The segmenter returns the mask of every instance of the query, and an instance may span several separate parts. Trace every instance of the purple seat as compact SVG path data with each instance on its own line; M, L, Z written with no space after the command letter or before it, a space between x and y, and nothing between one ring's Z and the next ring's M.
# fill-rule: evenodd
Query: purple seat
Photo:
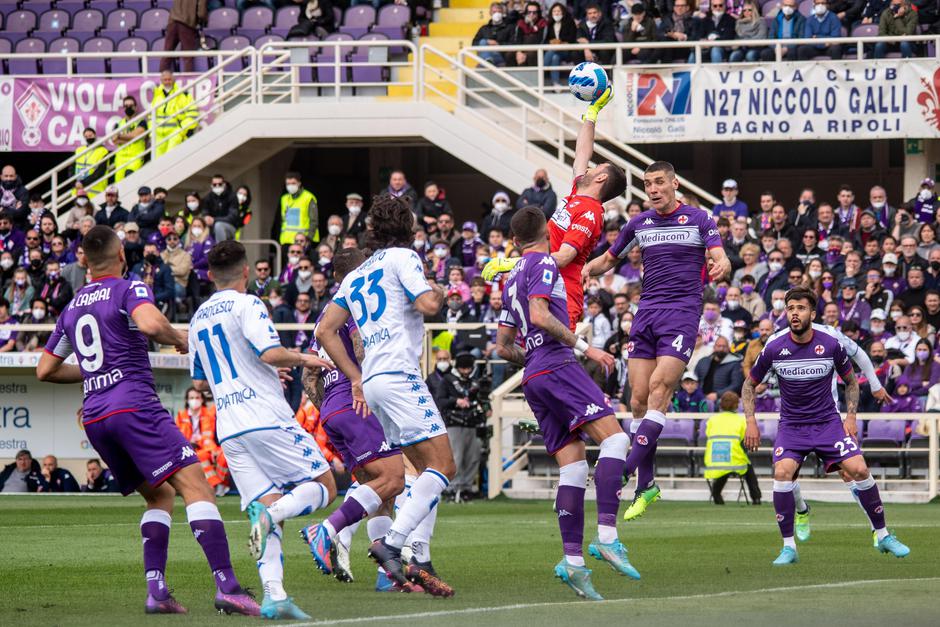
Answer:
M805 17L809 17L813 14L813 10L814 0L803 0L798 6L798 12Z
M94 31L73 30L69 30L65 32L65 36L72 37L76 39L84 45L87 41L96 37L98 32Z
M907 420L872 420L867 422L867 430L862 444L865 449L866 462L870 464L878 464L883 467L887 465L904 468L903 452L874 451L873 447L896 448L904 447Z
M668 446L695 446L695 420L684 420L668 419L658 439L658 445L663 447ZM673 472L680 470L692 475L693 471L693 460L691 451L667 451L659 450L657 454L657 465L670 466Z
M101 11L105 14L109 14L109 13L119 9L121 3L117 0L93 0L88 4Z
M4 27L5 34L16 33L27 33L35 28L38 22L36 14L28 10L18 10L8 14Z
M872 37L878 35L879 27L876 23L856 26L852 31L852 37Z
M159 72L159 70L161 59L158 57L149 57L146 63L148 72L153 73ZM150 51L164 51L164 39L162 36L150 42Z
M375 9L370 5L357 5L346 10L344 15L343 26L340 27L339 31L348 34L357 39L363 36L375 22Z
M158 31L163 32L168 24L169 14L167 10L160 8L154 8L141 13L138 25L138 30L153 31Z
M274 34L270 34L257 38L254 42L254 46L259 49L266 44L280 42L284 41L283 37Z
M230 36L223 39L219 44L218 49L226 51L238 51L248 47L252 44L247 38L240 36Z
M775 441L779 425L778 420L760 420L758 424L760 430L762 442L771 443Z
M333 64L338 56L340 62L339 73L339 82L346 82L348 74L348 66L344 65L344 61L353 50L353 46L321 46L313 59L318 63L327 64L316 68L316 82L323 83L333 83L336 78L336 68ZM327 36L324 41L352 41L353 37L347 33L336 32Z
M56 8L73 15L81 11L87 7L86 2L78 0L59 0L56 4Z
M693 420L687 420L667 419L664 427L659 437L659 442L665 440L671 440L692 446L694 445L695 423Z
M76 72L80 74L93 74L102 75L107 73L107 56L103 56L89 59L85 58L80 58L76 59ZM112 40L99 37L95 37L85 42L81 51L88 53L100 53L104 54L114 52L114 43Z
M73 18L72 29L76 31L96 31L104 26L104 14L100 11L96 9L85 9L75 14Z
M139 58L111 58L111 74L139 74L141 71L141 62ZM149 44L145 39L138 37L129 37L118 42L117 48L116 52L147 52Z
M236 30L236 34L253 41L267 34L268 29L273 24L274 18L273 12L270 8L262 6L256 6L245 10L242 16L241 24Z
M354 83L373 83L384 82L388 80L388 68L378 65L370 66L351 66L351 78ZM389 47L359 47L350 57L351 62L363 62L370 61L380 63L388 60ZM370 32L363 36L359 40L385 41L389 39L385 34Z
M274 23L274 27L281 29L289 29L298 23L300 8L296 6L286 6L279 9L276 14Z
M38 15L42 13L56 9L56 3L52 0L24 0L21 4L23 7L33 11Z
M376 25L369 32L382 33L392 40L407 39L406 31L410 18L410 11L408 7L403 5L385 5L379 11ZM389 49L390 54L399 54L404 53L405 49L403 46L397 46Z
M59 53L64 55L78 53L81 48L80 43L75 38L63 37L55 40L50 43L47 50L48 53ZM43 74L48 75L64 75L69 73L69 59L65 57L59 59L50 59L48 58L43 60Z
M44 13L39 17L37 32L49 32L60 33L69 28L71 20L71 15L62 10L52 10Z
M203 32L208 36L221 40L232 34L234 28L238 27L239 17L238 11L233 8L222 7L214 10L209 13L207 25Z
M43 40L48 45L53 41L61 37L62 37L62 33L57 31L41 32L37 30L32 32L31 36Z
M117 30L126 31L136 27L138 16L136 12L126 9L119 9L108 14L105 28L109 30Z
M9 69L11 74L26 75L34 75L39 73L37 59L33 58L29 58L25 57L15 57L9 60ZM43 40L36 38L26 38L16 42L14 50L16 54L31 55L41 54L46 51L46 44Z

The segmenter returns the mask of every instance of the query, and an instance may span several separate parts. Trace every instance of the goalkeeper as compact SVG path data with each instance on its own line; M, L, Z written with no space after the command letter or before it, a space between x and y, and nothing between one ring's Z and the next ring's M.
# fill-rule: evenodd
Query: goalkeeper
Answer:
M622 169L611 163L602 163L590 169L589 162L594 150L595 125L598 115L611 98L611 87L590 105L582 118L583 122L577 140L573 167L574 181L571 193L565 200L564 206L556 210L548 224L551 254L560 270L567 292L567 306L570 330L574 331L577 323L581 320L583 309L583 291L581 271L590 254L596 246L603 231L604 210L602 204L624 193L626 188L626 175ZM484 280L491 281L499 274L510 270L520 258L505 258L491 260L483 269Z

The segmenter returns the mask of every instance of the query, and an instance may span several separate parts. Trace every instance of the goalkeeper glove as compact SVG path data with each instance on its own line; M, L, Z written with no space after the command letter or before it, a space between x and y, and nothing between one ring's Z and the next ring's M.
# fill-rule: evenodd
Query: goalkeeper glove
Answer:
M586 112L582 117L582 121L589 121L596 123L598 115L603 108L607 105L611 98L612 94L612 90L610 86L608 86L601 96L600 96L589 105Z
M521 258L519 257L511 258L506 257L502 258L494 258L485 265L482 271L482 276L485 281L494 281L499 274L509 272Z

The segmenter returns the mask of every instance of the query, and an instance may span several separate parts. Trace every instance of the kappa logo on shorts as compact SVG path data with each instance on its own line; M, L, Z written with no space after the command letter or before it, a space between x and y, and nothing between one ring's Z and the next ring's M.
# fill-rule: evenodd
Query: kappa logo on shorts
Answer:
M599 412L604 410L596 404L592 403L592 404L588 405L585 411L585 416L592 416Z
M774 456L776 457L780 457L783 453L784 451L783 447L776 447L774 451Z
M294 444L300 444L303 440L304 439L303 435L297 434L295 435L294 436Z
M389 445L387 441L383 441L382 445L378 448L379 452L386 452L391 450L391 446Z
M407 381L415 381L418 379L417 375L413 374L408 374L407 377Z
M316 470L320 468L322 464L320 461L314 461L312 462L311 463L311 470Z
M637 444L644 446L648 445L648 441L647 436L641 434L636 436L636 440Z
M687 349L683 354L684 354L684 356L691 358L691 349Z
M818 355L822 355L825 351L824 345L818 344L814 347L814 352Z
M183 446L181 452L181 461L191 457L195 456L195 453L191 446Z
M423 405L427 403L429 399L425 396L419 396L417 401L419 405Z
M430 428L430 432L434 433L440 430L440 426L437 424L433 424ZM433 415L433 411L432 414L430 415Z
M303 450L302 456L306 458L306 457L310 457L312 455L313 451L311 448L307 447Z
M681 215L677 217L677 220L678 224L683 225L687 223L689 219L687 215Z
M412 393L413 392L419 391L421 387L420 383L413 383L411 389Z

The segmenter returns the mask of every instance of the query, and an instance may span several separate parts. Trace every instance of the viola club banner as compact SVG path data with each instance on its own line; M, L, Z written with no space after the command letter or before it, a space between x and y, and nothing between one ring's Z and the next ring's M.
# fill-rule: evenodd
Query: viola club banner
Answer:
M0 77L0 151L53 151L70 152L83 143L82 130L90 126L101 136L114 130L123 118L123 100L128 94L136 98L139 112L149 107L154 89L159 85L157 77L131 77L118 79L50 78L22 78ZM183 77L178 77L181 86L186 87L203 110L211 107L216 85L215 77L194 82Z
M773 65L703 66L656 71L616 69L614 83L618 138L626 142L674 142L690 140L856 139L863 138L940 138L940 70L935 60L889 60L863 63L849 62L784 63Z

